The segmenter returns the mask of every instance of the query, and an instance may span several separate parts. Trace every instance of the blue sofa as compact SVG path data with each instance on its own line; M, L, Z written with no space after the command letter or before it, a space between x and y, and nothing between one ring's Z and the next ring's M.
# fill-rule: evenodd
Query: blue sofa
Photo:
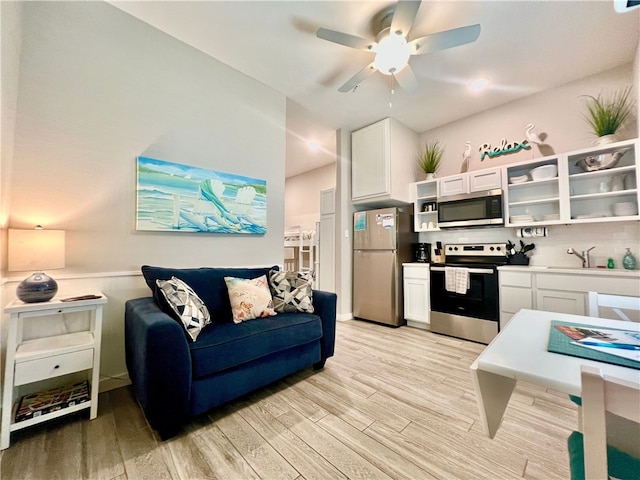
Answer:
M313 290L314 313L279 313L275 316L246 321L239 324L233 323L230 303L224 277L253 278L268 274L270 268L207 268L179 269L143 266L142 272L154 296L129 300L125 305L125 343L126 363L134 391L149 423L164 439L175 435L186 421L213 408L310 366L319 370L334 352L336 312L336 294ZM212 323L203 329L195 342L190 340L181 324L169 314L162 302L156 284L156 279L169 280L173 275L188 284L202 300L210 312Z

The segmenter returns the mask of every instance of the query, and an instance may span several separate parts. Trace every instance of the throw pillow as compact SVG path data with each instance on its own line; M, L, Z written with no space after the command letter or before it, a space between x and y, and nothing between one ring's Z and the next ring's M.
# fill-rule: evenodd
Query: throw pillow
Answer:
M274 308L276 312L286 313L295 312L313 313L314 309L312 301L312 275L309 273L280 271L272 270L269 273L269 283L274 303Z
M170 307L180 320L190 338L195 341L203 328L210 323L210 315L207 308L195 292L185 282L173 276L170 280L156 280L156 284Z
M273 302L267 281L266 274L261 276L253 279L248 279L232 277L223 277L227 286L233 317L233 321L237 324L243 321L258 318L277 315L273 308Z

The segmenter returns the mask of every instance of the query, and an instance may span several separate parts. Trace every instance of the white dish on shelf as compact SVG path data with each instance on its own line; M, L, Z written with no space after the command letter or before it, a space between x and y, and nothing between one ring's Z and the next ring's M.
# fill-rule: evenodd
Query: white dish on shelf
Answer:
M614 216L633 216L638 214L638 207L636 203L632 202L619 202L613 204L612 209Z
M512 184L519 184L527 182L529 178L526 174L525 175L509 177L509 183Z
M546 164L548 165L543 165L535 168L530 171L529 174L532 180L540 180L549 179L557 177L558 173L558 169L557 165L553 164Z
M509 217L510 221L510 223L517 223L534 222L535 220L533 216L529 215L513 215Z
M555 221L560 220L560 214L547 214L542 216L543 221Z
M583 214L577 215L572 218L576 219L589 219L606 217L606 215L601 213L596 213L594 214Z

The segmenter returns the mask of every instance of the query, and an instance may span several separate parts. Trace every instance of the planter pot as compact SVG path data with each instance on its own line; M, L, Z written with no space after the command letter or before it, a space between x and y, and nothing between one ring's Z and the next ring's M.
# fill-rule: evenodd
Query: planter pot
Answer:
M428 180L432 180L436 178L436 174L434 173L426 173L426 179Z
M608 134L610 135L605 135L597 138L594 142L594 144L599 146L614 143L617 141L615 135L616 134Z
M530 259L524 253L518 252L520 253L517 253L512 256L508 257L508 264L513 265L529 265L529 263Z

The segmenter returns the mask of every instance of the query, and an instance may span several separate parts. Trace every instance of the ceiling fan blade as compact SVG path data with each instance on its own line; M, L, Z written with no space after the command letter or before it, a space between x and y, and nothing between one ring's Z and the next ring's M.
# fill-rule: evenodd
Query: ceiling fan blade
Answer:
M412 26L422 0L398 0L391 23L390 31L406 37Z
M377 69L372 62L362 69L339 88L339 92L346 93L351 91L362 83L364 80L377 71Z
M376 42L353 35L324 28L319 28L316 33L317 37L328 41L356 49L371 50L371 48Z
M402 89L408 92L412 92L418 89L418 83L414 73L409 65L406 65L400 72L394 75L398 83Z
M476 41L479 36L481 29L480 23L474 25L461 27L432 34L412 40L409 44L413 50L413 55L420 55L450 48L462 45Z

